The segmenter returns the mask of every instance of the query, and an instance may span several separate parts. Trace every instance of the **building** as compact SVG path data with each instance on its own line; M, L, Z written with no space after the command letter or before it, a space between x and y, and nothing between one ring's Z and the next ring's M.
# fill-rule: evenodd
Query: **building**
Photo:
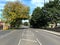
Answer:
M4 29L3 28L3 23L1 19L0 20L0 30Z

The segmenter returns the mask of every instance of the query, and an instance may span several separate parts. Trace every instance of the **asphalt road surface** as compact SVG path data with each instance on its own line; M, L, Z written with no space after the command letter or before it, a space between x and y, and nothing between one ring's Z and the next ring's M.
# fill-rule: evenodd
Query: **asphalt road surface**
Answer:
M18 29L14 30L11 31L11 30L1 32L3 31L0 31L0 45L60 45L60 37L52 34L48 33L41 29L33 29L27 28L29 29L19 29L17 30Z

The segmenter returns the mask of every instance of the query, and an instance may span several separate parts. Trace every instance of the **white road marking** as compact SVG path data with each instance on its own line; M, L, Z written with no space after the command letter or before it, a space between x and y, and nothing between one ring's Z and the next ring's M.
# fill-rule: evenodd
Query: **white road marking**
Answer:
M22 38L24 35L25 29L22 34Z
M17 30L15 30L11 32L1 36L0 39L1 39L8 36L9 35L16 31Z
M36 40L26 39L20 39L22 40L34 42L38 42Z
M39 45L43 45L42 44L38 39L37 37L36 40L39 44ZM33 34L33 35L35 34L31 31ZM39 32L37 31L36 31L34 32Z
M32 35L23 35L26 36L34 36Z
M21 43L21 41L29 41L37 43L40 45L42 45L42 44L38 39L38 37L36 40L26 39L22 38L21 40L20 38L18 45L22 44ZM22 36L32 36L33 34L34 37L34 33L32 31L28 30L27 29L26 33L31 33L32 35L25 35L23 32ZM36 32L38 32L37 30Z
M20 38L18 45L20 45L21 41L21 40ZM22 34L22 38L23 37L25 30L24 30Z
M31 31L30 31L32 34L34 37L34 33Z
M42 44L38 39L36 39L39 44L39 45L43 45Z
M20 38L18 45L20 45L21 41L21 40Z
M34 31L37 32L39 31Z
M24 32L22 35L23 38L24 34Z
M43 45L42 44L38 39L37 37L36 40L39 44L39 45ZM37 31L36 31L34 32L39 32ZM33 34L34 34L34 33L33 32Z

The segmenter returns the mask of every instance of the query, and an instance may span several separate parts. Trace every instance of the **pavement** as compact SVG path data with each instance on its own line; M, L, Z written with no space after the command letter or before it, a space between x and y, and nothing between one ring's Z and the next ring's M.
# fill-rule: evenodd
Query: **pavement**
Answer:
M50 31L46 30L42 30L48 32L48 33L52 33L52 34L60 36L60 33L58 32Z
M60 37L48 32L48 31L41 29L34 29L28 28L26 29L17 29L19 30L15 29L17 30L10 30L1 32L3 31L1 31L0 34L0 45L60 45Z

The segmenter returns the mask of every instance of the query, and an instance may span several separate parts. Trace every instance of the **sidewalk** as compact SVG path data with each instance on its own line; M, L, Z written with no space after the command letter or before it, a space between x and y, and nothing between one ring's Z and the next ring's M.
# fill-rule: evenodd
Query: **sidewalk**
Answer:
M60 37L60 33L52 31L44 30L42 31L44 31L57 35L59 35Z

